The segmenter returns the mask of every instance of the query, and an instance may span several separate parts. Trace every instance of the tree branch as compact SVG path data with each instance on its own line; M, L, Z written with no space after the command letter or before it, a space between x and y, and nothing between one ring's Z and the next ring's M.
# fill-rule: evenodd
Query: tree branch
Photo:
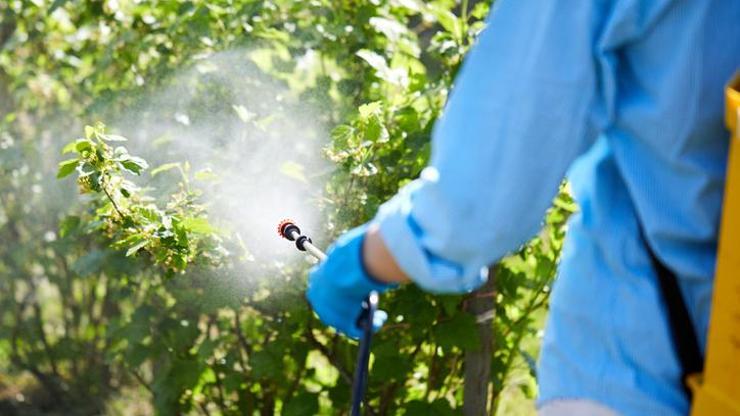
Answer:
M491 381L491 364L494 346L493 325L491 320L487 319L476 325L479 342L478 348L466 350L464 358L464 388L463 415L468 416L486 416L488 408L488 392ZM475 316L488 313L495 308L495 297L487 294L495 292L495 268L491 267L488 281L480 288L474 292L468 300L467 307L468 312ZM485 296L475 296L478 294L485 294Z

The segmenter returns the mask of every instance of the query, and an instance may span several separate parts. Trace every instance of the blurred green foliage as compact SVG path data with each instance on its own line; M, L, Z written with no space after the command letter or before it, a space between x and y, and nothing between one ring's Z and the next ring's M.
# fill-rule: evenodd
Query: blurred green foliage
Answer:
M239 275L250 258L237 236L212 223L200 190L209 175L191 170L186 160L147 170L147 162L128 153L121 137L106 132L101 124L86 128L84 137L74 141L83 124L114 118L172 81L174 73L220 51L245 50L259 71L250 82L264 78L281 84L301 102L316 108L319 121L332 133L324 154L335 166L321 200L327 239L372 217L378 206L421 171L429 158L429 138L463 57L483 26L489 7L486 2L442 0L328 0L109 1L11 0L0 3L0 242L0 341L0 413L117 414L112 402L126 393L132 402L149 402L157 414L266 415L342 414L349 405L349 385L356 346L317 322L302 298L306 268L301 265L250 264L250 276ZM456 414L463 405L465 352L480 348L479 327L466 305L477 296L495 298L495 316L484 324L494 328L494 352L490 365L490 414L495 414L505 388L519 388L530 398L535 392L533 350L522 346L536 340L562 242L566 217L575 209L566 192L561 192L538 237L496 266L492 290L457 296L430 296L409 285L381 299L391 318L373 347L368 414ZM267 112L257 121L241 103L229 102L229 93L203 83L201 104L209 110L254 123L266 122ZM151 177L168 170L179 174L173 187L151 189L134 178L138 175ZM15 382L30 375L25 401L4 398ZM74 200L75 191L55 178L75 173L82 198ZM308 68L297 64L308 56L316 57ZM135 414L133 405L121 414ZM296 167L287 174L302 175Z

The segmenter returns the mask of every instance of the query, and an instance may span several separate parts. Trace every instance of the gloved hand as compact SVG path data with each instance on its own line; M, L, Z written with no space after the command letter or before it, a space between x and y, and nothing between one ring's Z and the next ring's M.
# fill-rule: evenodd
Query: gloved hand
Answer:
M328 258L310 270L306 296L313 309L324 323L333 327L340 332L352 338L360 338L362 331L356 324L362 311L362 302L373 289L380 294L396 286L395 284L387 284L376 281L366 273L362 258L362 245L368 225L364 225L349 231L340 237L327 251ZM373 318L374 331L379 329L387 317L387 313L378 310Z

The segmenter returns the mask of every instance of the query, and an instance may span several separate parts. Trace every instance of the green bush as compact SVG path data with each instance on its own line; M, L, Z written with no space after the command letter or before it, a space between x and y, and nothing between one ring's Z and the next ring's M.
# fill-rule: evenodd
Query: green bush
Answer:
M146 402L158 414L335 414L347 408L356 344L336 335L314 317L303 298L307 265L293 252L294 262L275 262L248 243L263 236L241 234L231 218L220 218L217 198L208 190L217 186L220 164L240 165L228 142L209 139L204 167L177 149L177 135L200 124L217 127L212 136L233 138L233 125L255 134L241 139L254 148L281 132L270 126L289 121L307 107L317 130L329 131L322 151L331 168L312 178L299 162L278 167L289 180L322 185L309 203L321 210L316 235L323 245L345 230L371 218L378 206L421 171L429 158L429 137L464 55L481 29L489 7L486 2L393 0L292 1L228 0L90 2L13 0L0 4L0 238L0 335L0 412L11 414L132 414ZM535 392L533 356L563 236L565 219L575 207L564 189L547 216L542 233L493 269L494 280L470 295L431 296L410 285L381 298L391 317L375 341L368 393L371 414L453 414L463 407L465 385L481 381L466 377L465 367L487 366L491 388L487 396L492 415L510 390L521 389L530 399ZM159 123L164 114L172 120L180 109L152 105L153 96L187 85L191 119L174 129ZM244 65L236 87L233 74L218 78L236 62ZM292 145L316 147L317 137L296 137ZM254 93L248 104L235 99L235 89ZM495 315L479 324L473 314L495 309ZM259 95L265 88L286 95L277 99ZM473 353L493 349L487 360ZM237 56L223 61L208 60L226 54ZM247 197L259 205L260 193ZM131 154L147 154L148 161Z

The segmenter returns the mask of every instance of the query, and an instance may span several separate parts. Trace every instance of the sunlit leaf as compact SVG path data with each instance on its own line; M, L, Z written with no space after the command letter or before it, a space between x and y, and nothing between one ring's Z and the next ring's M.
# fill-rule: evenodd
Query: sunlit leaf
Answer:
M101 137L103 140L113 142L123 142L128 140L124 137L119 135L111 134L102 134Z
M194 178L201 181L215 181L219 179L219 176L213 172L213 170L209 168L205 168L205 169L198 170L198 171L194 173Z
M70 159L59 163L57 177L59 179L66 177L73 173L79 164L79 159Z
M92 139L95 135L96 130L95 129L93 126L86 125L84 128L85 136L88 139Z
M361 118L365 119L373 115L378 115L381 110L382 103L378 101L362 104L358 109L358 113L359 113Z
M148 163L144 159L137 157L132 156L128 159L120 162L121 166L128 171L134 174L138 175L144 170L148 168Z
M166 163L161 165L154 169L150 172L151 176L155 176L161 173L180 167L180 163L174 162L170 163Z
M398 41L402 35L406 34L408 31L407 27L396 20L380 17L373 17L369 19L370 25L376 30L384 34L390 41Z
M129 257L135 254L140 250L145 247L149 244L149 240L142 240L127 249L126 254L125 252L126 257Z
M232 105L232 107L242 122L247 123L251 121L257 116L256 114L249 111L248 111L246 107L242 105Z
M352 126L346 125L339 125L332 130L331 135L335 145L340 146L346 146L352 138L356 130Z
M449 10L438 5L432 5L427 8L435 17L442 27L455 37L460 38L462 34L462 28L460 20L457 16Z
M307 179L305 175L305 170L304 166L298 163L291 161L287 161L280 165L280 172L285 175L289 177L305 183L308 183Z
M182 220L180 224L186 229L191 232L195 233L204 234L211 234L217 232L217 229L211 225L207 219L201 217L195 218L190 217Z

